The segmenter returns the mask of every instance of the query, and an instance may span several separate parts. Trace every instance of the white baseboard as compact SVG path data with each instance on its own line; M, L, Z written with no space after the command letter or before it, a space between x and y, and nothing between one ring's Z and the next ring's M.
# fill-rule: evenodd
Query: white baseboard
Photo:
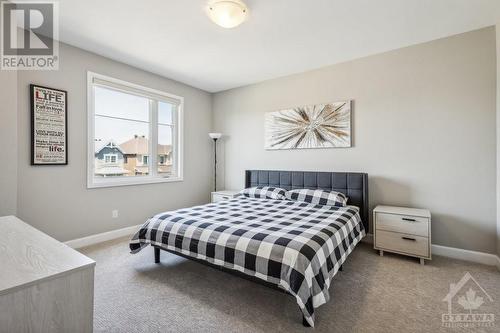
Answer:
M432 247L432 253L434 254L456 259L474 262L487 265L500 267L500 260L497 255L481 252L449 247L433 244Z
M112 240L127 236L132 236L140 227L142 225L137 225L111 231L93 235L77 239L71 240L64 243L72 248L76 249L93 245Z
M500 271L500 257L496 255L492 254L475 251L468 250L457 248L444 246L440 245L432 244L432 255L438 255L455 259L463 260L483 264L492 266L496 266ZM373 244L373 234L367 234L363 240L365 243Z
M492 266L496 266L500 271L500 258L493 254L486 253L462 249L432 244L432 254L448 257L461 260L469 261ZM124 228L85 237L65 242L65 244L75 249L93 245L108 241L127 236L130 236L139 229L141 225L132 226ZM366 243L373 244L373 234L367 234L362 241Z

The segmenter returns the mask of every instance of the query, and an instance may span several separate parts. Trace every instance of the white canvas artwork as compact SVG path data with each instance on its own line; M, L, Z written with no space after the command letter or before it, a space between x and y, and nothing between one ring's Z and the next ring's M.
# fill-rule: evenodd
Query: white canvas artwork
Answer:
M351 101L346 101L313 105L275 111L266 113L265 126L265 148L270 150L283 149L331 148L344 147L351 147Z

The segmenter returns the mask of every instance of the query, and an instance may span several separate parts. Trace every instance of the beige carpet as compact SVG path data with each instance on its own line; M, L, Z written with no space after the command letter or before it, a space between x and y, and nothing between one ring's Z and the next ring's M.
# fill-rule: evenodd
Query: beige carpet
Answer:
M127 240L122 239L81 250L86 254L97 261L95 280L95 331L100 332L451 332L500 332L500 274L495 268L436 256L428 265L422 266L415 259L388 254L381 258L368 244L362 244L352 253L344 267L344 271L337 274L330 289L331 301L317 309L315 329L305 328L301 325L301 316L294 300L285 294L185 259L163 252L161 265L154 264L152 248L148 248L135 255L129 254ZM483 304L471 313L494 313L497 324L492 328L442 328L442 314L448 311L447 303L443 302L451 283L457 283L466 272L470 273L492 298L493 303L470 280L453 301L453 312L469 313L458 302L459 295L464 295L469 288L477 292L471 303L478 305L478 297L483 297Z

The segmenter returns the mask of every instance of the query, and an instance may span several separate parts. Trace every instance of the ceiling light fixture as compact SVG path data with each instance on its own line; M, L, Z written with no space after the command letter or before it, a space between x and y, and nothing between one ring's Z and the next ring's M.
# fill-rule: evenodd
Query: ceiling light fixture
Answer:
M233 28L239 25L244 22L247 17L248 13L248 8L242 1L238 0L213 0L209 2L207 8L207 14L212 21L218 25L225 28Z

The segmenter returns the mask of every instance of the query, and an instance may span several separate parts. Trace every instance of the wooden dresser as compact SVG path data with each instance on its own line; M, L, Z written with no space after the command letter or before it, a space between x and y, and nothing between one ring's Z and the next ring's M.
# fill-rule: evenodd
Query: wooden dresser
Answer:
M0 332L93 332L93 312L94 272L95 262L64 244L41 232L13 216L0 217Z

